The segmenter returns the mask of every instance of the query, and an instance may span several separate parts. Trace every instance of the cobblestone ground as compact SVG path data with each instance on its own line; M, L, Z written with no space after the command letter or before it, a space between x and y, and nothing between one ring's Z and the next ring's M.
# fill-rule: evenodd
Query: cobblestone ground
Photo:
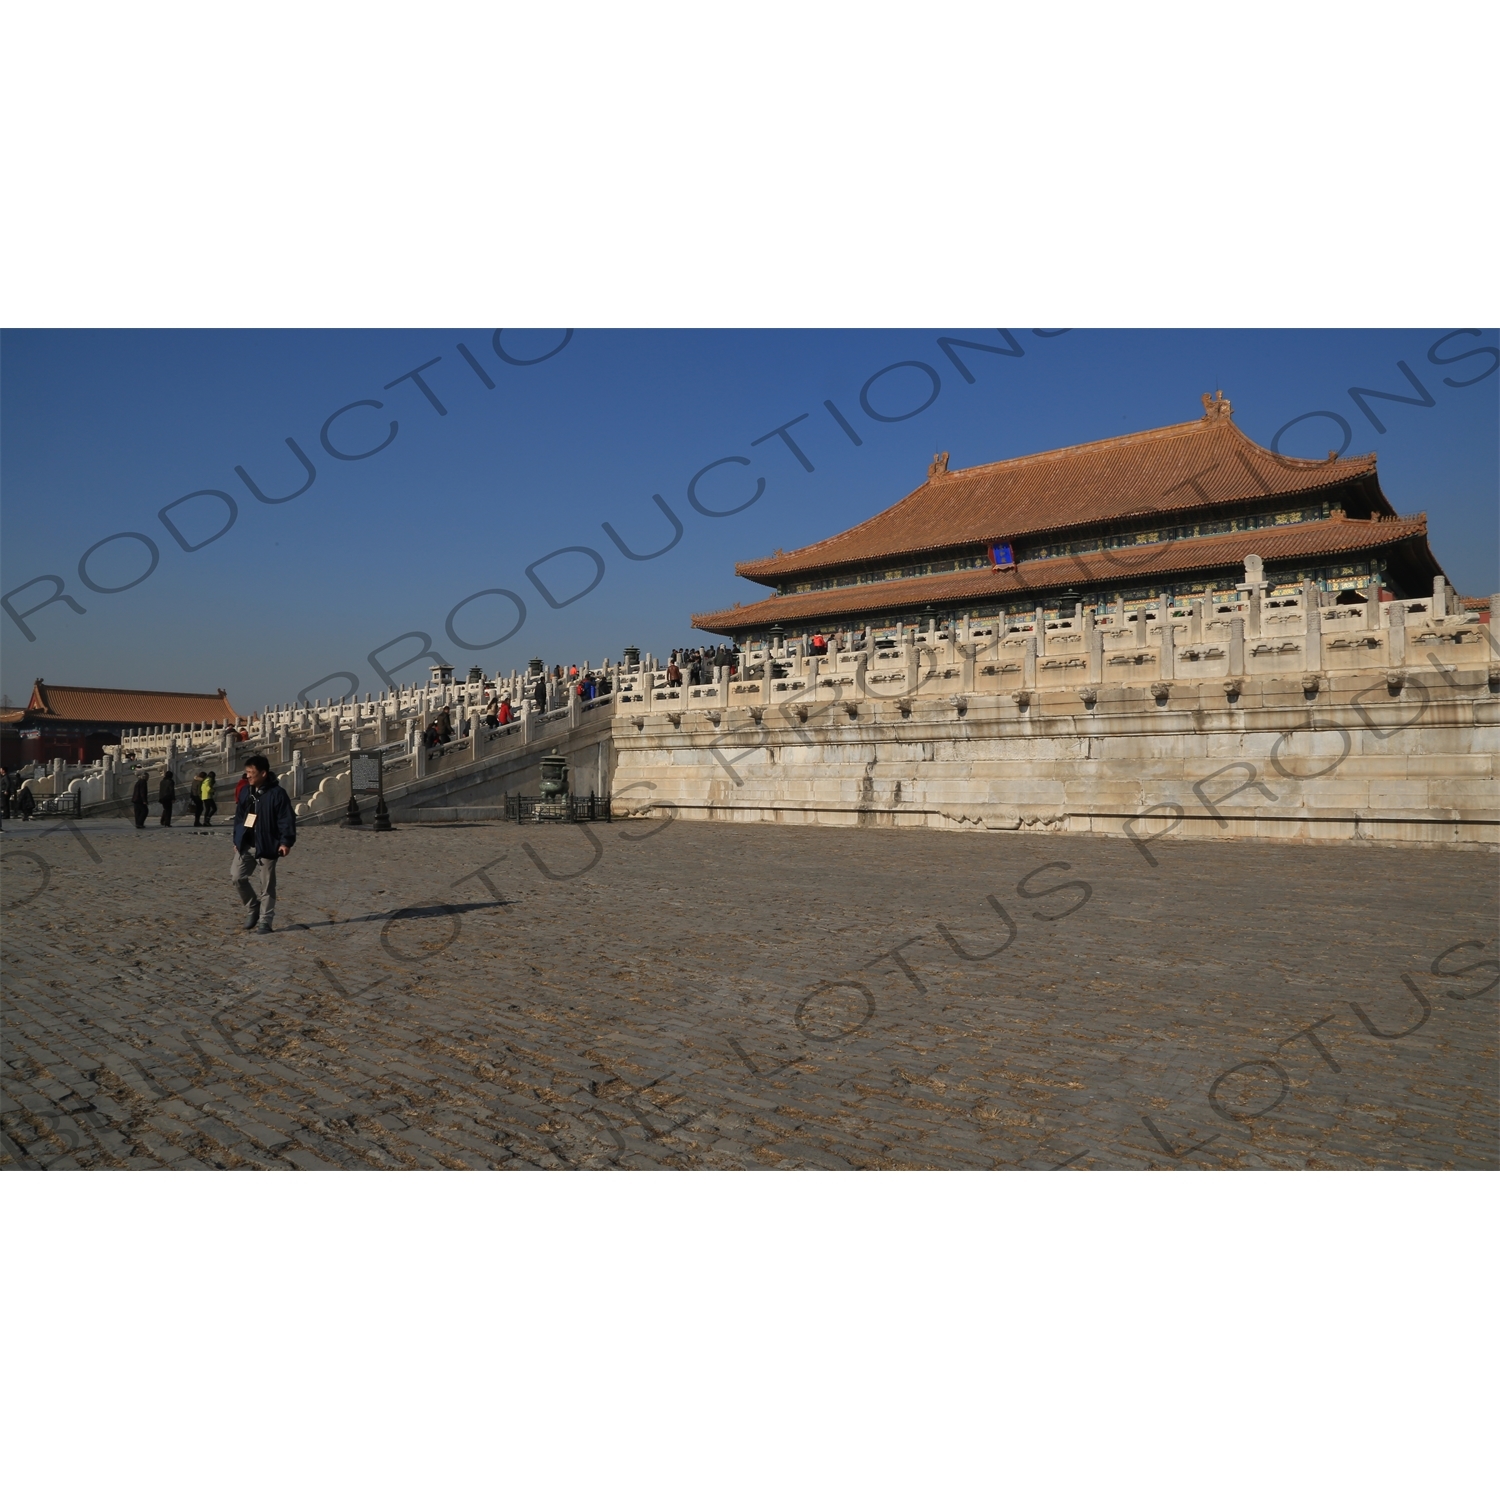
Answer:
M314 827L282 865L277 932L248 936L228 882L228 835L89 823L7 825L3 834L3 1142L11 1168L1021 1168L1492 1168L1497 1164L1496 859L1456 850L1154 843L1154 867L1126 840L675 824L412 827L387 835Z

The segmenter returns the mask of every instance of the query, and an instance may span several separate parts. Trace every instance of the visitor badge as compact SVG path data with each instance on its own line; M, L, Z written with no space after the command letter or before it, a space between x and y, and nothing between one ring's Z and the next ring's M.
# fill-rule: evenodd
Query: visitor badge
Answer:
M243 826L248 829L254 827L257 815L253 813L248 813L245 818Z

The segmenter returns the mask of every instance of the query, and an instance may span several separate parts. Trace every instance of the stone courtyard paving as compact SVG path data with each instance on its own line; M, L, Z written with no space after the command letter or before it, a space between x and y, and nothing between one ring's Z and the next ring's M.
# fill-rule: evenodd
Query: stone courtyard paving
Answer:
M282 866L277 932L248 936L228 882L228 833L86 822L7 824L3 834L3 1129L11 1168L959 1168L963 1169L1494 1168L1497 1159L1496 858L1484 852L1346 844L1322 848L1157 840L1155 868L1125 839L639 822L572 826L406 826L389 835L311 827Z

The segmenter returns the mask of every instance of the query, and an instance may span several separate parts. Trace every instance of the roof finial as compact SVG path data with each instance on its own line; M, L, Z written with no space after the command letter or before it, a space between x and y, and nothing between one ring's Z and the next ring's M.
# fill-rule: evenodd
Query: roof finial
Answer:
M1204 422L1212 422L1228 419L1232 414L1232 407L1220 388L1215 394L1204 393L1201 398L1204 409Z
M928 467L927 474L929 480L946 473L948 468L949 453L945 451L934 455L933 461Z

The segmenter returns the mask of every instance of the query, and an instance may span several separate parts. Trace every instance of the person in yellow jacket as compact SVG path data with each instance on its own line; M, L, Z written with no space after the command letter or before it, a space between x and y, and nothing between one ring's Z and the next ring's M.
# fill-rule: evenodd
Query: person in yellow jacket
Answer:
M212 815L217 811L217 804L214 797L216 774L210 771L205 773L199 789L204 827L210 827Z

